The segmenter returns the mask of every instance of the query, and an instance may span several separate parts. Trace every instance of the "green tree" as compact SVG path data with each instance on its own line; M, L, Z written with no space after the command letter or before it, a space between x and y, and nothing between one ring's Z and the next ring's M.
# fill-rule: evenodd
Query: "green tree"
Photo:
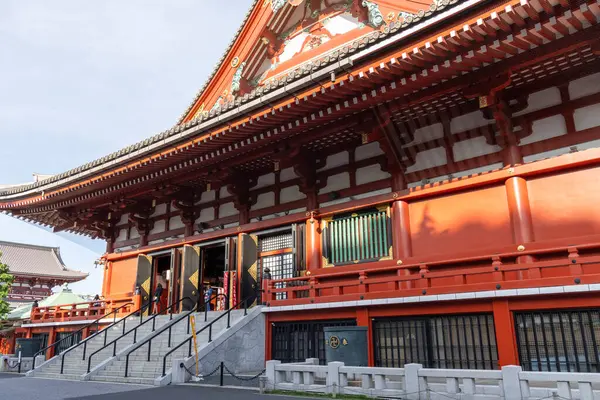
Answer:
M1 259L3 254L0 251L0 321L5 320L6 317L10 310L8 302L6 300L12 284L14 280L14 276L9 273L9 268L7 264L2 263Z

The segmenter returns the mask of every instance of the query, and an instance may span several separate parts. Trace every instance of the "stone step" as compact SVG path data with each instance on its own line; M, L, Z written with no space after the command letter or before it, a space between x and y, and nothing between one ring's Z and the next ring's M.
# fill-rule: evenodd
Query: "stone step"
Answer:
M129 377L125 378L126 377L104 376L101 375L91 376L90 380L95 381L105 382L128 383L133 384L154 385L154 378Z
M65 380L81 380L81 374L66 374L44 373L37 373L33 376L36 378L56 379Z

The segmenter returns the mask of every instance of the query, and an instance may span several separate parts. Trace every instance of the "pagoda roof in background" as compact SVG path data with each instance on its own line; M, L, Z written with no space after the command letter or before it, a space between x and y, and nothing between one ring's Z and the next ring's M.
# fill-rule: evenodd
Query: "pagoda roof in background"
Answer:
M89 274L82 272L69 269L65 266L60 254L60 249L57 247L50 247L19 243L0 241L0 262L8 265L11 274L21 276L40 277L57 278L63 281L76 282L85 279Z
M249 22L249 17L256 8L261 8L264 1L255 0L241 26L223 55L189 107L181 116L176 126L110 154L67 171L31 183L4 188L0 187L0 200L9 201L24 195L44 193L74 181L80 181L107 168L114 168L127 161L137 159L185 139L226 123L227 121L245 114L252 110L264 106L264 101L287 96L286 85L306 79L312 82L311 77L314 73L325 69L356 53L380 44L385 40L400 35L403 39L407 31L413 33L430 23L443 25L446 11L453 11L447 16L452 16L470 7L484 2L484 0L431 0L429 7L401 20L390 21L378 29L373 30L329 51L320 54L287 70L277 78L271 79L223 106L197 116L191 120L185 120L204 92L207 86L215 79L215 75L229 54L234 43L244 38L240 35L243 29Z

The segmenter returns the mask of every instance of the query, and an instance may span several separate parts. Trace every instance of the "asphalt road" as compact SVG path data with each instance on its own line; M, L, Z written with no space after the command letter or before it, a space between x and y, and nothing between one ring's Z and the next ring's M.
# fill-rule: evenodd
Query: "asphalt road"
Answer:
M7 400L38 399L43 400L69 400L73 399L94 400L125 400L206 399L247 400L301 399L306 400L306 397L277 396L261 395L256 391L244 389L236 389L190 385L154 387L139 385L115 384L96 382L87 382L43 379L39 378L28 378L13 374L0 374L0 399Z

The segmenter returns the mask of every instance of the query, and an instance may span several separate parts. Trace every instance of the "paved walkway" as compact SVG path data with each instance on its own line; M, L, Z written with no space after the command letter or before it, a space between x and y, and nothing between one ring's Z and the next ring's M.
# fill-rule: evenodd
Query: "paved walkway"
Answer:
M203 399L252 400L301 399L306 400L306 397L277 396L261 395L255 390L234 389L215 387L205 387L194 385L189 385L154 387L140 385L114 384L95 382L87 382L43 379L39 378L28 378L13 374L0 374L1 399L11 399L76 400L126 400Z

